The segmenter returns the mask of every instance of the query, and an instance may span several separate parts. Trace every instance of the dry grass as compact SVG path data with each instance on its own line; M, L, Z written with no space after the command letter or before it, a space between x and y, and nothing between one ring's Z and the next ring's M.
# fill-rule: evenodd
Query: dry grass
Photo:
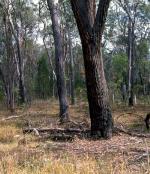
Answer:
M99 161L97 158L97 160L88 156L87 156L80 158L76 156L69 157L69 156L64 157L60 157L57 159L53 158L53 156L51 153L48 157L46 154L40 156L37 160L37 157L33 155L34 156L27 155L27 151L24 157L20 156L12 155L8 155L2 158L0 164L0 172L3 174L32 174L111 174L116 173L118 174L129 173L129 171L126 166L126 164L122 161L114 166L112 162L108 161L107 163L99 159ZM138 173L141 174L143 173Z
M0 142L3 143L11 143L15 140L15 136L20 133L20 130L14 126L5 125L7 126L4 125L0 127Z
M17 114L27 113L24 117L6 121L4 122L0 122L0 174L150 174L150 162L149 158L150 146L150 139L144 139L121 134L115 136L110 140L104 140L96 141L75 139L73 142L55 142L48 139L41 139L32 135L22 135L22 129L25 125L25 120L31 121L32 125L38 127L61 127L58 123L58 102L50 100L52 101L35 101L30 108L17 109L16 115ZM115 119L115 123L121 123L133 130L146 132L143 128L142 118L149 109L149 107L139 107L137 108L129 109L127 108L115 109L113 113ZM87 121L86 125L88 126L89 121L87 108L87 104L82 102L70 107L70 115L73 120L77 122L80 121ZM10 113L6 110L1 109L0 114L0 119L6 117L10 116ZM136 117L135 113L141 116L140 117ZM117 119L116 118L123 113L123 115ZM131 114L126 114L126 112L131 112Z
M147 167L144 163L138 170L136 166L133 167L136 169L132 169L127 166L126 160L122 158L119 162L109 161L104 159L106 158L100 159L102 158L96 159L89 156L84 156L82 157L66 155L57 157L56 159L52 153L50 154L39 154L40 156L37 155L40 152L34 152L37 153L37 154L33 154L29 151L25 151L27 152L21 153L8 154L3 157L2 158L0 162L0 173L3 174L144 174L149 173L148 169L144 169Z

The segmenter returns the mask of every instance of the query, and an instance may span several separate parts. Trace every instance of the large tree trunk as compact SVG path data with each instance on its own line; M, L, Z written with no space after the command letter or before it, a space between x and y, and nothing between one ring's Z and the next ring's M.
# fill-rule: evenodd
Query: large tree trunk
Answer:
M62 38L60 30L60 26L59 23L60 19L58 7L58 4L54 3L54 1L52 0L47 0L48 5L50 12L52 22L52 26L54 38L55 48L55 57L56 67L57 85L58 93L60 108L60 121L63 122L68 120L69 119L68 110L68 104L66 94L66 90L64 69L64 57L62 43Z
M108 91L104 73L103 64L102 54L101 51L102 51L100 45L96 48L95 44L91 43L83 45L83 51L85 68L86 78L87 93L88 97L90 114L91 122L91 131L92 135L96 135L104 137L110 137L111 135L112 123L112 119L111 110L108 101Z
M97 13L95 18L95 8L96 10L95 0L85 0L81 1L77 0L71 0L72 7L77 23L81 39L83 51L86 79L87 93L89 105L90 114L91 122L91 135L97 137L101 136L105 138L109 138L112 136L112 132L113 124L111 111L108 99L108 91L104 73L102 53L101 43L102 39L102 35L109 5L110 0L100 0Z

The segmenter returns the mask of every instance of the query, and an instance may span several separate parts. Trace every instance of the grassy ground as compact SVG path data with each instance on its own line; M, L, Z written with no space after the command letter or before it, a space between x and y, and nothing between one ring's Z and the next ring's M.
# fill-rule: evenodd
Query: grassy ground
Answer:
M150 161L149 157L150 147L150 140L147 138L134 137L120 133L113 136L111 140L98 140L80 139L76 137L71 141L53 141L49 138L38 137L33 134L27 135L23 135L22 128L26 127L27 122L29 121L33 127L47 127L52 128L73 127L77 127L77 125L59 125L58 118L58 110L59 108L57 103L53 101L35 101L31 107L17 109L15 115L20 115L21 117L8 120L2 120L12 115L1 106L0 117L0 174L130 174L150 174ZM113 107L113 115L116 125L122 125L134 132L139 133L150 134L145 130L145 126L143 120L146 113L150 111L149 106L138 106L129 109L125 106ZM75 122L84 123L83 126L87 128L89 127L88 108L86 103L79 101L77 105L70 107L70 116Z

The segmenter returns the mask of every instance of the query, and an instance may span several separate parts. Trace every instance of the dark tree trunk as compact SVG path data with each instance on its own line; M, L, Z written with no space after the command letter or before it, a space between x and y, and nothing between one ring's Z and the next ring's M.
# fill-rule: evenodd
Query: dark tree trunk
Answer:
M133 106L134 104L134 75L135 71L134 70L135 66L134 68L135 64L135 43L134 28L134 24L129 17L128 35L128 94L129 92L128 96L129 98L127 99L129 99L128 103L129 101L129 106Z
M5 37L6 41L5 41L7 56L6 60L7 64L7 69L5 69L5 74L4 72L5 80L6 92L7 104L8 110L9 108L11 112L14 112L14 82L15 71L14 62L14 53L12 41L12 32L11 28L10 23L7 16L4 15L4 23L5 33Z
M150 113L149 113L146 115L145 122L147 130L149 130L150 118Z
M24 80L24 75L23 64L23 60L21 54L20 45L19 44L19 40L18 39L16 40L17 46L18 59L19 73L19 100L21 104L25 103L26 101L25 89Z
M124 103L126 100L126 90L127 92L126 87L126 83L124 81L121 85L121 88L122 100Z
M95 18L95 11L96 7L95 4L95 0L71 0L72 7L77 23L81 39L82 44L84 61L86 77L87 94L88 98L90 114L91 122L91 135L94 136L99 137L101 136L105 138L111 138L112 134L113 123L111 111L108 99L108 91L104 73L102 53L101 43L102 37L103 32L110 0L100 0L97 13Z
M91 128L92 134L99 134L104 137L108 137L111 132L112 126L112 117L111 112L108 101L108 93L107 86L104 73L103 64L103 62L100 45L96 50L95 45L91 44L93 45L87 45L83 46L83 50L85 66L86 78L87 92L89 104L91 123Z
M60 108L60 121L63 122L68 120L69 119L68 110L68 104L66 94L66 90L64 69L64 58L62 42L62 38L60 30L60 26L59 23L60 19L58 7L58 4L55 4L53 0L47 0L48 5L50 12L52 22L52 26L54 38L55 48L55 57L56 67L57 85L58 93Z
M6 95L7 93L7 86L4 74L1 67L0 68L0 79L2 80L3 86L5 93Z

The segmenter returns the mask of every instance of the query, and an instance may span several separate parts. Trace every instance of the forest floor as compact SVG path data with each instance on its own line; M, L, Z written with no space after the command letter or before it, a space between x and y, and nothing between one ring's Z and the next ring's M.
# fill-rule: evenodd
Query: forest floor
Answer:
M0 174L131 174L150 174L150 138L139 137L133 136L120 132L116 134L109 140L99 139L101 140L93 140L89 138L74 136L73 139L60 140L54 139L46 133L41 134L41 136L38 136L34 133L24 135L22 129L29 127L40 128L63 129L89 129L90 125L88 114L88 107L86 102L78 102L78 104L70 107L69 111L72 122L62 125L59 124L58 117L59 108L56 102L48 100L49 101L37 101L33 102L31 107L18 108L13 116L20 116L18 117L9 117L13 115L1 106L0 115ZM112 108L115 125L121 125L132 132L146 135L150 134L145 128L144 119L146 113L150 112L150 106L138 106L131 108L124 106L115 106Z

